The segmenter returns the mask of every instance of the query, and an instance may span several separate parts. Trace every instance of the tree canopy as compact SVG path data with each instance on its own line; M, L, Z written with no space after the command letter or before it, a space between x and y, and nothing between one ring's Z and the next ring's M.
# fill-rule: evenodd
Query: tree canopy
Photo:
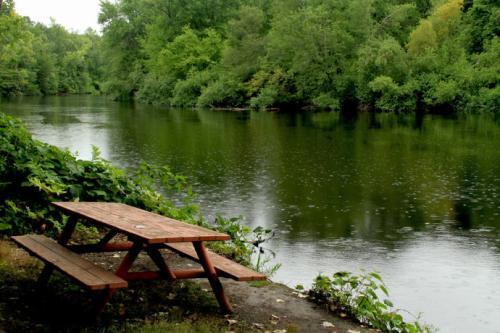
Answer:
M286 0L189 0L134 0L102 1L99 18L102 28L102 37L91 31L81 35L68 32L54 22L48 27L32 23L16 14L11 0L4 0L0 20L0 95L104 92L116 99L168 105L208 107L231 106L260 108L293 106L298 107L311 106L335 110L357 106L380 111L409 112L421 109L436 112L496 112L500 104L499 65L500 4L493 0L415 0L314 0L308 1Z
M383 111L412 111L422 108L438 112L459 111L494 111L500 103L500 92L497 86L500 75L498 68L499 4L489 0L470 0L464 5L463 0L432 1L428 0L317 0L309 1L283 0L261 1L189 1L187 7L180 0L160 1L121 0L113 4L104 2L101 16L106 17L103 48L113 55L105 66L107 92L118 97L135 98L143 102L190 106L251 106L257 108L279 106L312 106L335 109L357 105Z
M28 18L20 16L15 12L13 0L4 0L0 8L0 96L31 95L69 94L92 93L99 90L99 85L102 67L100 51L100 37L93 31L89 30L84 34L70 33L60 25L53 22L48 26L31 22Z

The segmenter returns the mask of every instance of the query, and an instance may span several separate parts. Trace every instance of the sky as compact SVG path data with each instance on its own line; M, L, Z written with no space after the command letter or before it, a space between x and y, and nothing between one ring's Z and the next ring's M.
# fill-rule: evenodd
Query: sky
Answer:
M50 18L53 17L57 23L62 25L69 30L79 32L84 32L89 26L97 31L101 31L97 22L99 10L99 4L100 0L15 0L15 7L17 12L21 15L30 17L32 21L39 22L46 24L50 24Z

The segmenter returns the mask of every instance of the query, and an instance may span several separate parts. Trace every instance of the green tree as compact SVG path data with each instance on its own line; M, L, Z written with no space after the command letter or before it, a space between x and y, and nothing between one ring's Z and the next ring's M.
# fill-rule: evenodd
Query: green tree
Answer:
M383 40L374 40L367 43L360 49L356 66L356 84L357 98L361 101L368 104L373 104L380 95L381 91L385 90L380 87L389 87L389 90L393 96L398 89L396 87L405 83L408 78L409 70L408 58L404 49L394 38L388 38ZM386 104L384 110L388 111L389 109ZM390 111L396 111L398 106L393 106L396 108ZM375 79L379 83L372 83Z
M127 100L133 98L139 87L143 79L144 63L144 56L141 51L141 41L144 37L146 26L150 18L141 9L148 6L145 1L135 0L124 0L116 3L105 1L101 2L101 11L99 15L99 22L103 27L103 57L106 61L104 69L104 76L106 79L103 83L103 90L108 94L119 100Z
M432 8L432 1L430 0L416 0L416 8L422 17L426 17L430 12Z
M468 11L465 19L467 23L467 41L468 47L471 52L478 53L482 52L489 40L500 36L500 3L495 0L474 0L472 6Z
M100 37L89 33L82 35L69 32L53 21L50 26L32 23L29 19L20 16L13 10L14 2L10 0L2 3L0 19L0 96L49 94L64 93L91 93L96 92L101 75L96 69L100 51L93 47ZM4 15L8 11L8 15ZM92 76L90 72L92 68Z
M269 0L192 0L123 0L102 2L99 17L103 32L102 38L90 30L83 34L71 33L54 22L48 26L33 23L15 13L13 0L3 0L0 10L0 95L75 93L94 93L102 91L115 98L123 100L134 99L147 103L196 106L249 106L257 108L283 106L314 106L332 109L363 107L398 112L425 108L434 112L449 112L461 110L493 110L498 98L498 73L499 3L493 0L448 0L437 1L425 0Z
M331 13L325 6L307 7L307 8L289 15L275 18L268 36L266 65L271 73L278 74L281 78L271 75L266 81L264 93L269 96L270 89L276 91L277 102L286 103L295 103L299 101L312 101L319 97L322 101L326 100L325 96L328 95L333 104L338 104L335 100L341 98L349 77L348 73L349 69L348 62L355 50L356 35L362 35L361 30L357 27L352 31L348 30L356 25L350 20L365 14L342 17L342 13ZM283 91L287 94L287 98L282 98ZM261 78L266 76L261 74Z
M433 26L432 22L428 20L423 20L417 28L411 33L409 41L407 47L410 55L418 56L424 53L437 47L437 36Z
M212 29L205 30L203 35L199 36L193 29L186 27L181 35L177 36L174 40L166 45L160 52L155 59L151 59L148 64L149 72L146 79L147 84L143 86L139 93L139 98L149 101L152 96L155 96L155 90L159 88L164 95L161 99L161 101L176 105L192 105L196 104L196 100L201 93L202 87L206 85L211 76L210 73L203 73L220 62L222 47L222 39L219 33Z
M236 18L228 22L228 35L222 61L224 69L230 72L243 82L248 80L259 68L259 59L265 55L265 37L266 20L265 13L260 9L256 7L242 6Z
M14 10L14 1L12 0L0 0L0 15L11 15L11 14Z
M34 95L38 92L35 83L35 74L33 70L36 63L35 55L33 46L35 37L28 29L26 21L22 18L15 14L10 15L4 15L0 16L0 96L9 96L18 95L26 92Z

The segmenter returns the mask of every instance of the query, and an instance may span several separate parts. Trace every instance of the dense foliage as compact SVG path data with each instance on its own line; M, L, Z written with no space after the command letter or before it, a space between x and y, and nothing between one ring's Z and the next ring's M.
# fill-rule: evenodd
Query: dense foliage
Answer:
M232 242L213 242L213 247L219 252L247 265L251 265L251 255L255 252L259 259L254 267L261 271L266 271L267 254L263 254L262 243L270 237L271 231L258 227L253 230L241 224L239 218L228 219L218 216L212 224L203 219L197 206L192 203L193 194L184 177L174 173L168 168L143 163L136 169L125 171L100 158L96 147L93 160L88 161L76 159L71 153L33 139L21 122L0 112L0 234L21 234L35 231L53 233L61 229L67 218L49 204L54 201L88 201L121 202L150 211L227 233L231 236ZM157 191L158 184L162 186L163 194Z
M104 68L106 92L122 99L136 98L142 102L189 106L250 106L258 108L277 106L315 106L333 109L361 106L384 111L410 111L426 109L441 112L457 110L476 111L496 111L500 102L500 60L500 4L492 0L453 0L326 0L302 1L291 0L251 1L245 0L229 1L211 0L207 1L151 0L121 0L117 2L103 2L100 18L103 28L103 47L107 55Z
M102 38L90 30L82 35L68 32L54 22L48 27L33 23L15 13L13 0L5 0L0 11L0 96L23 94L87 93L103 91L117 99L167 105L208 107L237 106L260 108L291 106L299 107L312 106L336 110L357 107L396 112L429 110L442 113L456 111L497 112L500 104L500 39L500 4L494 0L316 0L310 1L284 0L261 1L247 0L189 0L134 0L102 1L99 18L103 31Z
M55 209L51 208L50 201L104 201L121 202L198 224L200 218L196 206L189 203L189 188L186 188L184 178L174 174L166 167L154 167L143 163L133 174L127 174L96 155L92 161L78 160L69 152L33 139L30 134L19 121L0 112L0 203L0 228L15 233L24 233L46 227L59 229L62 222ZM155 180L159 180L166 188L176 192L186 192L186 204L179 207L153 189Z
M396 333L429 333L434 330L430 327L417 321L412 323L404 321L403 317L394 307L393 303L388 298L382 299L382 296L389 296L388 291L382 279L379 274L373 272L365 274L357 275L347 272L337 272L330 277L323 275L319 275L314 282L313 289L309 291L315 299L321 302L326 302L337 311L341 313L347 313L355 319L362 323L385 332Z
M100 38L95 32L88 30L84 35L68 32L60 25L53 23L48 27L43 25L30 22L28 18L22 17L15 13L13 1L4 1L0 10L0 97L20 95L40 95L86 93L94 93L99 90L99 83L102 69L100 47Z

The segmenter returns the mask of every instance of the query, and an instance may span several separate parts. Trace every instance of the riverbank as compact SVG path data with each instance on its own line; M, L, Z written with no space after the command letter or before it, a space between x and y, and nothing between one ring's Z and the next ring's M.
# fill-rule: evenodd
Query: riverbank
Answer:
M444 332L494 331L500 324L500 317L493 315L500 306L500 290L491 290L490 285L499 285L500 231L498 223L500 156L498 145L500 134L498 119L485 115L462 115L457 118L427 115L417 123L413 115L374 114L360 113L354 118L345 118L335 112L310 113L218 112L207 110L163 109L114 103L103 97L67 96L68 97L29 98L2 104L2 110L22 119L36 139L79 153L79 159L92 159L91 144L97 145L115 167L125 168L140 165L142 161L168 166L184 175L197 196L194 200L208 222L213 223L215 214L246 217L242 224L251 228L261 225L276 230L277 237L264 245L277 254L273 262L283 264L272 279L293 287L301 283L308 289L319 272L331 275L340 269L359 273L361 269L379 272L390 290L390 298L397 306L417 315L422 312L422 320L438 327ZM10 193L26 193L22 186ZM87 186L84 193L95 193ZM28 197L22 194L19 202Z
M0 162L0 181L4 203L0 208L0 229L5 236L32 233L43 233L54 236L64 226L65 218L52 209L50 203L56 201L91 201L122 202L190 223L226 233L231 237L231 242L217 243L214 249L234 260L252 267L252 253L258 253L259 258L255 264L255 270L274 272L276 267L264 267L269 258L262 244L271 238L272 230L259 227L252 229L240 223L240 218L227 219L219 215L210 223L203 219L198 207L192 203L194 195L184 176L173 174L169 167L140 163L135 170L123 171L99 157L99 149L94 146L91 160L80 160L66 151L33 139L22 123L0 112L0 140L6 144L0 145L0 155L4 157ZM156 305L166 299L171 300L170 306L178 306L174 301L180 296L181 303L187 302L186 310L176 311L178 318L182 318L208 306L200 297L208 297L199 285L183 283L170 285L170 289L145 288L154 295L124 294L124 298L111 313L119 313L121 317L109 319L123 326L127 312L140 313L147 319L147 304ZM344 318L348 315L362 323L385 330L405 324L398 314L396 323L377 304L367 300L362 290L341 291L348 302L337 302L337 293L334 285L324 285L318 292L342 308ZM289 321L288 311L295 306L286 303L284 294L275 295L271 290L260 289L260 293L245 291L237 290L243 303L255 296L259 303L239 305L244 313L249 313L251 323L247 324L244 331L255 328L260 330L266 328L267 319L275 326L282 320L278 310L268 304L284 303L288 314L281 314L285 324ZM13 261L7 258L4 285L14 285L15 294L3 297L16 303L5 307L10 309L18 304L18 292L25 291L39 299L32 282L35 278L36 264L29 263L24 275L18 275L22 265L9 263ZM59 323L61 315L66 319L72 319L74 313L82 313L89 295L75 302L79 310L66 313L70 306L54 312L53 307L72 299L72 289L61 283L55 290L64 292L64 297L55 304L34 304L36 308L51 309L44 315L37 314L39 319L48 323ZM309 311L299 307L295 312L301 316L286 324L294 331L316 331L321 321L320 329L330 329L336 326L322 318L317 322L303 315ZM80 235L76 239L100 239L98 230L81 224L77 229ZM119 254L112 257L99 256L90 261L105 265L111 271L116 270ZM80 330L87 325L80 315L66 323ZM162 189L171 195L165 197L157 191L155 184L162 185ZM176 205L171 199L179 195L183 197L182 205ZM32 316L23 315L29 328L33 325ZM125 304L132 303L141 306L128 311ZM263 310L263 318L258 318L252 310ZM228 319L231 326L238 323L238 319ZM23 301L24 310L31 303ZM168 313L169 306L160 313ZM6 254L14 252L7 247ZM267 308L261 301L267 299ZM217 332L214 327L208 331ZM264 287L260 284L252 287ZM356 300L360 294L360 303Z
M283 285L271 282L263 283L238 283L227 280L222 281L236 311L232 316L222 316L207 283L189 282L168 284L162 281L145 284L137 283L127 290L117 293L106 308L99 323L91 324L81 316L90 309L89 295L60 275L56 275L51 281L43 296L35 293L35 281L41 267L40 263L15 247L10 241L4 240L0 242L0 332L52 332L314 332L375 332L347 319L335 315L299 296L297 292ZM93 262L113 270L123 254L108 253L88 255ZM180 267L196 265L166 250L162 253L171 262ZM140 269L153 268L145 256L139 258L136 268Z

